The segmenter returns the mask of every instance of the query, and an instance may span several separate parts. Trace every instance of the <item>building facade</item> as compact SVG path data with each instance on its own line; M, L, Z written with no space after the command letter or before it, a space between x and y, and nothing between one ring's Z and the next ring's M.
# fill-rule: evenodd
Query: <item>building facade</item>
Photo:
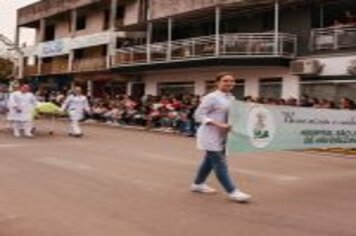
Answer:
M135 96L146 94L153 95L191 93L202 95L211 89L215 74L222 71L229 71L235 74L238 79L235 94L239 98L246 96L276 98L299 98L301 94L336 100L346 96L356 100L356 23L356 7L352 0L209 0L109 0L62 0L52 1L44 0L19 10L18 15L18 27L28 27L37 29L37 43L34 47L25 49L24 72L27 78L54 84L67 84L73 81L86 86L89 93L99 93L103 91L125 92Z

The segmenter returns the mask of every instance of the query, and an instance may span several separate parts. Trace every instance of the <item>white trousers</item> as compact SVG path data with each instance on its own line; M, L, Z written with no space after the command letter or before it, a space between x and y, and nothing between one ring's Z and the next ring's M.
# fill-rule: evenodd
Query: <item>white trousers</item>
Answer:
M13 133L15 137L20 137L21 135L21 130L23 130L25 136L30 136L34 135L32 133L33 125L32 121L12 121L12 123Z
M75 135L81 135L82 133L82 131L79 125L79 121L77 120L71 120L70 122L70 126L69 133Z

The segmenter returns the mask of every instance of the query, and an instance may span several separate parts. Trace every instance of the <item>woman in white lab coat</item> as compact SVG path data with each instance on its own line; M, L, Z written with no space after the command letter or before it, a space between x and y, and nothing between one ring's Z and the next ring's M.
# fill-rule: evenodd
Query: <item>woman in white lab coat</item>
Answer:
M87 97L82 94L82 89L79 87L75 87L73 93L67 97L62 106L62 110L68 112L70 120L70 123L69 136L76 137L82 137L83 135L82 129L81 129L79 125L79 121L83 119L85 115L85 113L90 113L90 108L89 103Z
M28 85L22 85L19 91L11 92L8 102L8 110L9 110L7 118L12 125L13 131L15 137L21 137L21 130L23 130L26 137L33 137L32 131L33 125L33 113L37 106L37 100L33 93Z
M206 182L212 171L214 171L217 178L227 193L230 200L240 202L245 202L249 200L251 196L241 191L235 184L230 175L226 158L225 147L227 136L230 130L230 126L228 123L228 113L230 105L234 98L231 93L235 85L235 80L234 76L228 73L223 73L216 76L217 90L205 96L196 111L195 116L196 120L201 123L197 135L197 144L199 149L205 152L205 155L197 173L196 177L192 186L192 191L202 193L215 193L216 190L208 186Z

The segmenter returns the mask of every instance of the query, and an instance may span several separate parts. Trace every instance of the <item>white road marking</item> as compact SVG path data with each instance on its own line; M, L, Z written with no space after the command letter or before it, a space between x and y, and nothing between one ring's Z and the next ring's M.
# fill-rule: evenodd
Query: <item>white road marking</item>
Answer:
M301 177L280 174L270 173L260 171L243 169L231 168L230 167L230 171L248 175L258 177L281 181L296 181L302 179ZM197 165L197 162L189 161L185 161L177 159L167 158L169 157L160 154L150 153L140 153L140 155L144 156L144 157L153 159L160 160L182 164L191 166L193 165Z
M98 170L91 166L62 159L54 157L48 157L35 160L37 162L48 165L53 166L67 170L73 171L77 173L84 172L85 174L89 174L89 176L95 176L93 177L102 176L119 181L127 182L131 184L137 185L145 188L149 191L153 191L155 189L167 189L167 186L155 183L151 183L143 179L138 178L134 176L123 176L119 174L112 173L105 171Z
M29 145L23 144L0 144L0 148L11 148L24 147Z
M73 162L57 158L53 157L49 157L47 158L43 158L35 160L40 163L50 165L59 167L70 170L79 171L91 171L94 169L91 166Z

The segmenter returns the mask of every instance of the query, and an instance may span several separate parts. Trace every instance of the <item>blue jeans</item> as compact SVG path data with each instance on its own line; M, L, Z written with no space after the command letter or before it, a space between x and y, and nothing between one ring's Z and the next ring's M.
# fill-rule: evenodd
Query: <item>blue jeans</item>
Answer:
M223 152L207 151L204 159L198 171L196 178L194 182L196 184L203 184L206 180L212 171L213 169L214 171L216 176L219 181L226 191L226 192L231 193L235 191L236 187L229 174L225 153Z

